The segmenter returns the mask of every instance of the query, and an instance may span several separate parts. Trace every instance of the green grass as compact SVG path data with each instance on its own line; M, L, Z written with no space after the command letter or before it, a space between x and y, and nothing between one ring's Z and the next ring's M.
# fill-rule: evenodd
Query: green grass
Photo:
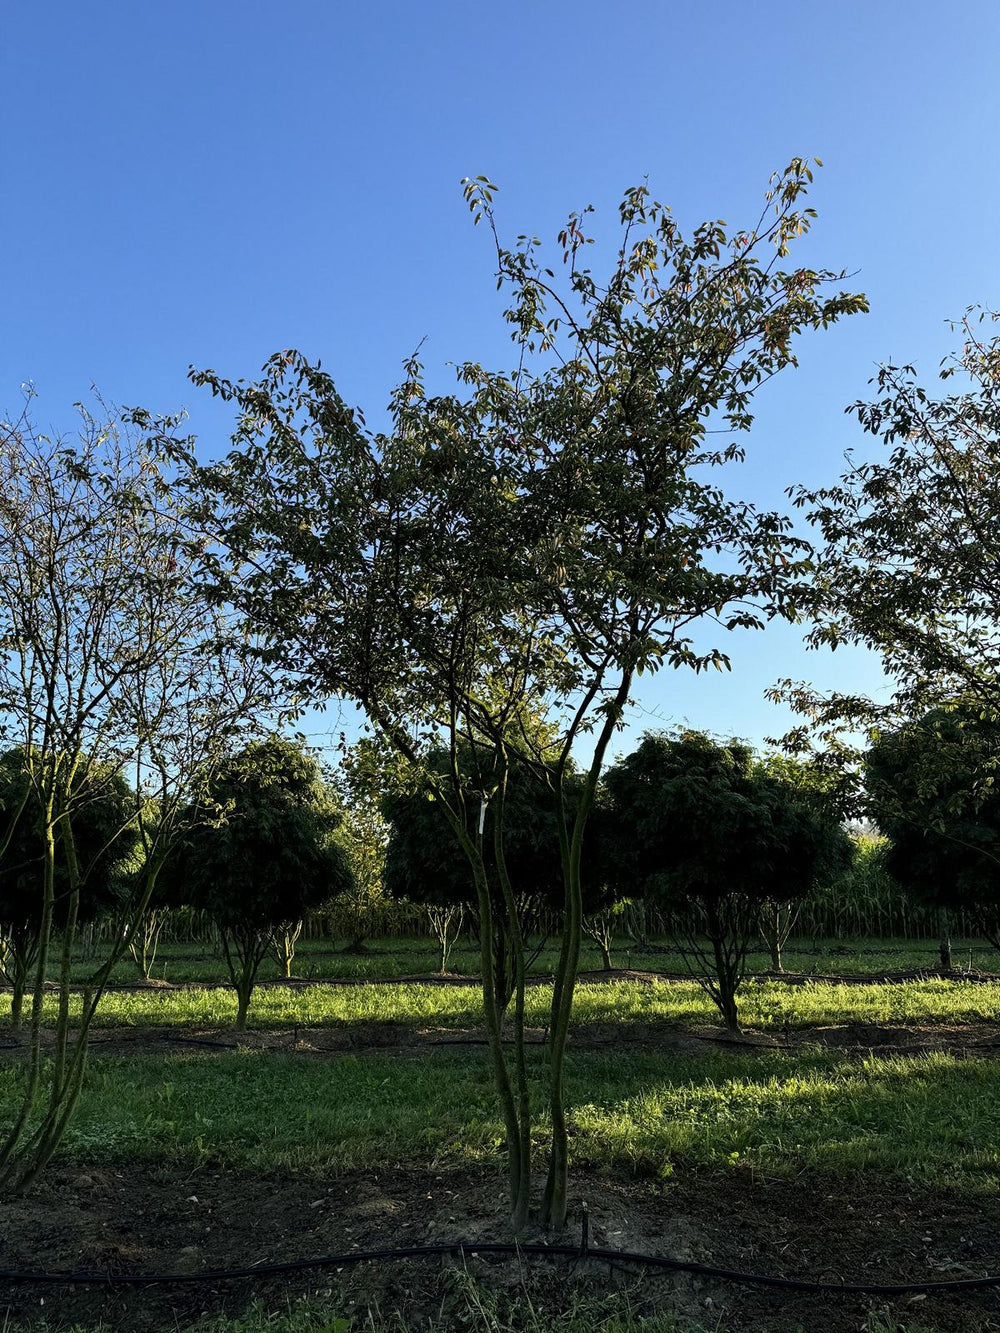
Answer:
M348 978L371 980L437 972L437 951L431 939L402 937L372 940L369 952L358 955L345 953L341 944L321 939L300 942L294 966L295 976L309 980ZM937 941L904 939L814 940L791 940L784 954L788 971L850 976L881 971L937 966ZM175 984L220 982L225 978L224 967L205 943L161 945L153 971L154 978ZM615 966L658 971L684 971L679 954L663 951L670 943L663 939L647 950L621 938L612 950ZM955 939L953 949L955 966L967 967L971 958L973 968L990 971L1000 970L1000 956L980 939ZM479 971L479 950L465 940L451 953L450 970L470 975ZM534 965L536 973L552 973L557 962L558 946L554 941L542 951ZM115 968L112 979L117 983L130 983L137 974L128 955ZM584 970L601 967L599 952L588 940L584 942L581 966ZM769 957L761 946L749 954L749 969L763 971L769 969ZM92 973L94 964L79 958L74 963L74 978L82 982ZM276 962L269 957L262 966L261 978L276 979L279 974Z
M646 1053L618 1043L605 1051L571 1050L567 1065L573 1168L665 1181L678 1166L783 1176L813 1171L853 1178L864 1172L977 1196L1000 1187L1000 1061L944 1055L861 1058L815 1048L747 1053L719 1048L702 1055ZM413 1060L375 1053L321 1058L238 1049L94 1058L81 1103L59 1155L63 1163L197 1166L210 1163L238 1170L328 1172L399 1166L494 1170L503 1165L502 1131L485 1054L474 1047L424 1049ZM741 993L744 1025L771 1033L853 1023L970 1025L1000 1021L1000 984L934 979L888 984L848 984L851 975L935 964L934 943L889 941L854 954L788 951L788 968L843 976L845 981L749 982ZM407 984L260 988L251 1008L251 1026L284 1031L304 1027L397 1023L402 1042L412 1028L454 1030L481 1026L478 988ZM469 1280L425 1326L432 1333L448 1330L541 1333L703 1333L666 1316L647 1320L567 1294L568 1307L555 1312L527 1305L521 1295L488 1291ZM693 981L582 983L577 991L576 1024L581 1037L595 1025L618 1025L623 1036L641 1037L650 1023L717 1028L716 1009ZM349 1307L341 1302L297 1302L280 1311L261 1303L239 1318L202 1319L186 1333L402 1333L409 1325L400 1311ZM235 996L227 987L203 984L192 989L108 993L97 1022L111 1028L229 1026L235 1014ZM382 941L378 953L360 957L332 953L329 944L305 945L298 974L384 978L434 970L434 952L421 941ZM219 981L219 963L176 945L165 956L170 980ZM21 1060L0 1057L0 1130L15 1104L24 1073ZM545 1143L544 1050L531 1053L539 1147ZM620 951L615 961L647 970L680 970L678 956ZM866 1333L925 1333L920 1324L875 1311L862 1326ZM528 990L528 1022L545 1026L551 988L541 983ZM474 972L478 959L467 949L455 958L456 971ZM978 944L974 964L989 971L1000 962ZM11 1333L45 1333L45 1323L8 1327ZM0 1039L10 997L0 992Z
M628 1311L628 1296L616 1290L603 1299L564 1293L566 1308L558 1310L539 1309L530 1296L517 1293L513 1296L486 1287L463 1274L455 1274L464 1279L442 1303L440 1313L420 1322L422 1333L538 1333L709 1333L705 1326L663 1314L644 1316ZM257 1303L237 1318L223 1316L198 1320L195 1324L175 1325L172 1333L411 1333L414 1326L408 1314L400 1310L385 1312L373 1306L360 1309L312 1300L290 1303L286 1311L269 1311L263 1303ZM936 1333L925 1324L897 1322L887 1311L872 1311L860 1328L860 1333ZM51 1333L52 1326L44 1321L30 1324L3 1324L3 1333ZM113 1333L109 1325L76 1325L67 1333ZM729 1323L712 1321L711 1333L725 1333Z
M733 1057L715 1052L703 1057L574 1054L567 1064L574 1164L666 1178L676 1163L785 1173L811 1168L846 1173L867 1170L954 1187L1000 1184L1000 1063L938 1056L849 1061L818 1052L801 1056L792 1064L781 1054ZM492 1166L501 1162L501 1128L486 1060L444 1053L418 1061L350 1056L319 1062L288 1056L244 1051L219 1055L192 1053L95 1060L61 1155L67 1160L102 1163L167 1160L269 1170L347 1170L381 1165ZM15 1101L22 1070L0 1065L0 1120ZM544 1108L538 1105L539 1139L543 1138Z
M702 1327L679 1321L669 1315L642 1316L628 1312L628 1299L616 1290L602 1298L557 1289L566 1304L556 1311L541 1309L529 1294L496 1292L459 1270L444 1275L439 1313L421 1319L419 1326L425 1333L539 1333L703 1333ZM260 1301L238 1318L220 1317L202 1319L191 1325L173 1325L174 1333L411 1333L414 1326L407 1314L400 1310L385 1312L376 1306L352 1307L344 1300L333 1306L328 1302L309 1299L292 1303L283 1311L273 1311ZM4 1333L47 1333L51 1326L43 1322L26 1325L0 1325ZM74 1325L67 1333L112 1333L108 1327ZM893 1326L892 1333L908 1333L902 1326ZM723 1325L712 1325L716 1333L724 1333Z
M935 979L886 984L862 984L819 981L793 985L775 981L746 983L740 997L743 1025L768 1032L853 1023L923 1024L928 1023L971 1024L1000 1021L1000 982L981 983ZM254 993L249 1025L263 1029L393 1023L403 1028L460 1029L481 1026L481 1002L477 986L437 986L418 982L349 986L261 987ZM718 1025L718 1015L708 996L693 982L649 982L579 983L573 1017L579 1031L595 1024L622 1024L641 1036L643 1026L654 1022L693 1026ZM215 987L171 990L116 991L105 995L98 1012L97 1025L114 1029L152 1026L215 1027L232 1024L237 1001L231 989ZM529 987L526 1010L529 1025L547 1026L551 987L544 983ZM0 994L0 1026L9 1011L9 994ZM46 1000L47 1019L55 1019L55 999ZM71 1007L79 1009L80 999L75 996Z

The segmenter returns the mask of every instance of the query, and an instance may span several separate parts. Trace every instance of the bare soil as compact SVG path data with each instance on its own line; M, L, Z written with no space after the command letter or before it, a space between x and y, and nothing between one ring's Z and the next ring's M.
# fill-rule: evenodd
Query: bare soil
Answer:
M748 1029L737 1035L710 1023L688 1026L671 1022L590 1023L573 1031L570 1045L575 1051L623 1050L701 1055L710 1050L739 1055L781 1052L794 1056L809 1050L832 1049L846 1055L943 1053L994 1058L1000 1057L1000 1025L982 1022L893 1024L852 1022L838 1025L815 1025L775 1033ZM475 1027L415 1025L393 1022L333 1022L324 1025L250 1029L238 1034L232 1026L176 1025L92 1028L90 1046L93 1056L159 1054L171 1048L196 1047L208 1052L247 1049L319 1058L350 1054L410 1057L475 1050L487 1046L485 1030ZM528 1045L546 1046L548 1030L539 1028L526 1030ZM7 1037L0 1047L9 1056L22 1052L24 1045ZM43 1043L51 1040L51 1032L44 1032Z
M26 1198L0 1200L0 1267L8 1270L95 1271L108 1276L106 1285L75 1287L0 1282L0 1326L10 1331L43 1315L54 1328L105 1323L114 1330L147 1333L180 1326L206 1313L240 1313L255 1296L280 1309L299 1296L320 1294L339 1312L404 1309L412 1327L448 1306L453 1260L395 1261L321 1270L278 1279L238 1280L132 1289L114 1285L117 1274L192 1272L328 1254L444 1241L506 1239L504 1189L498 1176L395 1171L332 1176L278 1177L159 1167L152 1169L51 1172ZM581 1201L589 1203L592 1245L659 1253L730 1268L821 1280L900 1282L982 1275L1000 1267L1000 1200L995 1193L969 1198L864 1177L853 1184L812 1176L779 1182L736 1169L721 1173L679 1172L667 1182L612 1182L598 1177L577 1177L568 1240L578 1239ZM869 1310L887 1308L903 1323L944 1331L1000 1329L1000 1298L995 1292L896 1300L789 1293L598 1263L490 1261L469 1256L464 1264L486 1283L515 1296L523 1286L536 1308L565 1309L574 1294L600 1298L616 1292L634 1313L673 1311L708 1328L843 1333L860 1329Z

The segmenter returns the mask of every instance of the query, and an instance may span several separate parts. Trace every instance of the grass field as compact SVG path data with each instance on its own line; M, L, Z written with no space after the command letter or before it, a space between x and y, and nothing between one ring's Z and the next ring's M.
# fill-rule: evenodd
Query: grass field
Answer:
M430 939L402 937L372 940L361 954L346 951L342 944L324 940L301 940L295 955L294 975L305 980L355 979L384 979L437 972L437 950ZM785 965L789 973L855 975L904 969L937 968L939 948L933 939L898 939L876 940L792 939L785 951ZM219 981L223 974L220 961L203 943L161 945L152 972L153 978L175 984ZM647 949L625 939L617 941L611 953L615 967L670 972L684 971L682 959L666 941L653 941ZM1000 972L1000 956L981 939L953 940L954 967ZM479 969L479 949L465 938L452 951L448 970L460 974L475 974ZM541 950L531 969L538 975L552 974L557 958L557 946L551 943ZM112 980L120 984L135 981L136 970L128 955L117 964ZM581 969L600 969L602 960L594 944L584 941ZM753 948L748 959L749 970L767 971L771 965L765 948ZM277 979L280 973L274 958L267 958L261 967L261 979ZM74 976L81 981L90 975L94 965L82 958L75 959Z
M1000 1066L996 1061L943 1055L853 1059L817 1052L790 1061L780 1053L749 1056L572 1055L569 1064L569 1097L576 1166L667 1179L677 1165L752 1168L775 1176L810 1169L848 1173L873 1171L931 1184L996 1189L1000 1183ZM367 1055L312 1062L297 1056L245 1051L102 1059L92 1062L86 1092L61 1154L64 1160L108 1165L165 1160L181 1165L328 1172L427 1164L435 1169L500 1167L502 1134L486 1061L449 1053L414 1061ZM0 1106L13 1102L21 1071L9 1065L0 1072ZM546 1118L542 1104L535 1106L541 1142Z
M815 1026L856 1023L907 1024L943 1023L970 1024L1000 1021L1000 981L971 981L932 978L894 983L844 983L816 980L794 985L779 981L746 982L739 995L744 1026L773 1034ZM481 1013L477 987L414 982L341 986L319 985L291 988L276 983L256 990L249 1014L252 1028L276 1028L377 1023L455 1029L476 1027ZM650 1023L701 1025L718 1023L717 1011L696 982L667 980L647 982L615 981L604 983L581 982L577 988L574 1014L578 1030L597 1023L639 1028ZM236 999L233 990L218 985L185 989L112 990L103 997L98 1012L98 1026L130 1028L163 1025L201 1026L231 1024L236 1014ZM543 983L529 987L526 1000L527 1022L540 1029L547 1024L551 987ZM0 1024L10 1008L9 993L0 992ZM45 1008L54 1018L55 1000L49 998Z
M788 953L788 969L808 957L814 976L748 981L741 996L748 1046L719 1041L716 1011L695 982L669 979L584 980L579 986L568 1070L573 1173L591 1194L620 1189L654 1217L706 1192L715 1202L693 1254L723 1253L730 1194L753 1219L755 1190L770 1190L772 1218L760 1239L741 1231L739 1261L775 1271L797 1227L808 1239L797 1261L822 1273L859 1212L872 1211L869 1230L837 1260L857 1274L879 1250L897 1198L920 1199L904 1210L916 1231L885 1264L922 1264L932 1252L921 1228L948 1238L930 1271L981 1272L994 1261L966 1240L976 1226L1000 1227L1000 1067L990 1043L1000 1025L1000 981L935 977L879 982L860 980L871 973L933 965L931 945L871 941L848 953ZM389 979L429 971L430 952L396 940L362 957L305 949L304 962L347 979L370 967L379 984L262 986L254 997L247 1039L231 1032L236 998L220 981L218 961L175 947L166 955L168 974L202 971L202 986L111 991L102 1002L97 1025L110 1038L94 1046L81 1103L37 1208L41 1235L66 1201L78 1230L95 1206L73 1182L82 1171L163 1183L182 1200L203 1179L291 1182L305 1192L420 1171L477 1195L495 1191L504 1151L495 1095L478 1033L479 1003L476 986ZM760 1327L818 1333L827 1328L883 1333L1000 1327L986 1298L969 1311L941 1299L933 1309L858 1303L829 1324L809 1306L755 1316L748 1297L706 1319L682 1290L628 1300L600 1286L562 1289L559 1308L545 1304L553 1283L498 1288L487 1273L421 1276L422 1327L437 1330L599 1330L603 1333L736 1333ZM352 1287L352 1306L339 1287L265 1296L245 1312L174 1310L164 1328L212 1333L396 1333L406 1327L394 1297ZM98 1317L31 1311L0 1296L0 1330L98 1330ZM16 1050L0 1051L0 1120L14 1104L25 1073ZM810 1240L809 1182L822 1181L833 1233ZM543 1030L550 988L541 978L528 989L528 1022ZM357 1051L295 1041L306 1030L351 1036ZM677 959L661 953L630 960L633 967L676 971ZM170 1035L219 1038L218 1047L169 1045ZM132 1328L138 1306L109 1318L108 1329ZM542 1075L547 1052L541 1044L530 1051L531 1072ZM538 1145L545 1141L546 1109L540 1095L536 1108ZM900 1032L924 1045L911 1051L898 1048ZM10 995L0 992L0 1043ZM149 1269L156 1251L124 1261ZM159 1050L145 1038L154 1028L169 1043ZM293 1209L289 1252L310 1248L295 1238ZM976 945L978 967L991 965L985 949ZM272 1033L270 1049L254 1041Z

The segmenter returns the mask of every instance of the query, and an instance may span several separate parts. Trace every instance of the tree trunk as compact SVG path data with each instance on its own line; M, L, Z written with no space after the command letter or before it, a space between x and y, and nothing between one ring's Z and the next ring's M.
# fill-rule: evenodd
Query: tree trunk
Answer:
M155 961L160 933L162 926L162 913L156 909L151 909L129 934L129 949L141 980L148 981Z
M13 984L13 989L11 1005L11 1033L16 1037L20 1032L23 1014L23 1005L27 979L23 972L18 971L14 973Z
M780 939L776 934L768 941L771 959L771 966L773 971L779 973L783 972L782 947Z
M727 985L724 991L720 993L720 1008L727 1030L736 1035L741 1035L737 1003L734 990Z
M581 868L583 838L588 818L593 808L606 752L629 696L633 672L624 671L614 698L608 704L589 770L586 776L570 834L567 824L562 785L564 774L560 772L557 792L560 847L565 896L562 944L554 981L550 1015L550 1091L551 1142L549 1168L542 1200L541 1219L543 1226L561 1231L566 1223L568 1187L569 1138L565 1109L565 1057L583 934L583 903Z
M609 914L602 913L589 918L584 917L582 924L583 933L597 946L601 955L602 965L605 971L610 971L613 966L611 955L611 947L613 943L613 930Z
M2 972L12 988L10 1031L15 1038L19 1036L23 1019L24 1001L32 962L35 956L36 942L26 931L14 931L5 942L7 947L4 955Z
M949 913L945 907L938 910L939 945L941 970L952 971L952 952L951 947Z
M249 1006L252 992L252 985L241 984L237 989L238 1006L235 1022L235 1027L238 1032L246 1031Z
M442 908L427 906L426 913L438 945L439 959L438 975L442 976L446 975L449 958L457 936L461 929L464 912L461 906Z
M292 970L297 944L303 929L303 921L300 921L278 932L275 941L275 952L282 975L285 979L290 979L292 975Z
M220 929L220 941L229 976L237 996L237 1010L235 1025L237 1032L246 1030L249 1007L260 965L268 950L272 947L273 935L269 933L261 935L249 930L242 934Z
M759 930L769 950L772 971L779 973L784 972L782 953L784 942L788 935L792 924L788 908L775 903L766 903L762 910ZM782 912L787 913L783 918Z

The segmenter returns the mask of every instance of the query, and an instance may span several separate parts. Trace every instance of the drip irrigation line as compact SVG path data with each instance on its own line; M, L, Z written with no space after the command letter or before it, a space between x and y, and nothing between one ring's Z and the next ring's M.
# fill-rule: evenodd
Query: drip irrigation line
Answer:
M1000 1287L1000 1275L910 1283L852 1283L789 1278L729 1269L665 1256L589 1246L588 1226L584 1226L581 1244L519 1244L511 1242L451 1242L360 1251L303 1259L189 1273L120 1274L85 1272L41 1272L0 1270L0 1283L72 1286L83 1285L103 1285L111 1287L192 1284L277 1276L314 1269L347 1267L363 1263L452 1256L468 1257L489 1256L583 1260L634 1265L708 1278L718 1281L808 1293L895 1296L918 1294L970 1292Z

